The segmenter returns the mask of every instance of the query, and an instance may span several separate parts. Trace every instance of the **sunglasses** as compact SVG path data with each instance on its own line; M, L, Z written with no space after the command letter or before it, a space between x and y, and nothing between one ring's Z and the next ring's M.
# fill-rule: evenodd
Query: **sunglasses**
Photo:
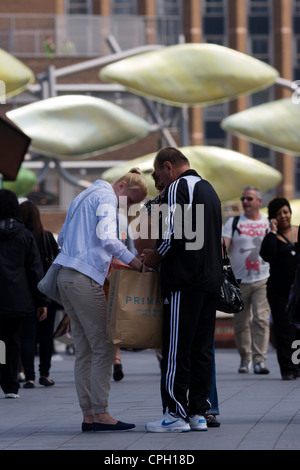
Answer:
M249 202L253 200L255 198L251 197L242 197L239 199L243 202L245 200L249 201Z

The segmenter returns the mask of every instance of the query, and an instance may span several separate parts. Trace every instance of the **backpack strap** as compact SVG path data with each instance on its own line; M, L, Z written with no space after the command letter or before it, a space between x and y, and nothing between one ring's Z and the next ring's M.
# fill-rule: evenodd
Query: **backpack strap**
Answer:
M233 239L234 231L237 230L239 234L241 233L239 228L237 227L239 220L240 216L238 215L234 217L232 225L232 237Z

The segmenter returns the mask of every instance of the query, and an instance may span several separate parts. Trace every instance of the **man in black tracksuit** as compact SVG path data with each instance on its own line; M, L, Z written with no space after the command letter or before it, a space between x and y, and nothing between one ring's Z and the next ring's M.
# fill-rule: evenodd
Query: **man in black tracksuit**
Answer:
M159 151L154 162L155 173L161 184L168 186L160 208L160 237L155 251L145 250L145 264L154 267L160 263L161 275L161 285L164 303L163 353L162 368L162 394L167 400L167 412L161 419L147 424L146 429L152 432L163 432L168 431L183 432L192 430L201 431L207 429L205 415L210 408L209 398L213 368L213 347L216 307L222 279L221 229L222 225L220 200L210 183L199 176L196 171L192 170L186 157L176 148L167 147Z

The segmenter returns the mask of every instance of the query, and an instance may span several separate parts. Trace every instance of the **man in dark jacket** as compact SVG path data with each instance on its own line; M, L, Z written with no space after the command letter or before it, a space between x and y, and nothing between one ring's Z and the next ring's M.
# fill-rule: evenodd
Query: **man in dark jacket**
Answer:
M199 431L207 430L205 415L210 408L209 398L213 368L213 347L216 307L222 279L221 229L222 225L220 200L210 183L202 179L190 166L186 157L176 148L168 147L159 151L154 162L155 173L161 184L168 187L160 207L161 217L161 232L155 251L145 250L145 264L152 267L161 264L161 285L164 303L163 353L162 368L162 395L166 394L167 412L161 419L147 424L146 429L151 432L183 432L192 430Z
M18 200L14 193L5 189L0 189L0 340L5 346L5 359L0 366L0 384L6 398L18 398L19 383L18 378L18 373L20 354L20 336L21 324L25 317L32 315L37 315L41 321L47 316L48 299L38 291L37 284L44 275L42 263L38 248L33 235L24 225L21 220L20 210Z

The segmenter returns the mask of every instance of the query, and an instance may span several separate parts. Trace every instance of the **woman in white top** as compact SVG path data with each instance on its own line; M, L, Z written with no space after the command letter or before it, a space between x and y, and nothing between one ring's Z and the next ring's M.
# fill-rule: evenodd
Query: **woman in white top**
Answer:
M112 368L115 346L106 342L106 300L103 286L112 257L112 255L140 272L142 265L141 261L133 255L117 237L117 211L120 205L126 208L143 200L147 196L148 187L145 179L136 170L132 170L113 184L100 180L95 181L93 185L78 195L71 204L64 224L57 240L62 250L54 262L62 266L58 278L58 285L63 305L70 318L75 350L75 383L80 405L83 415L82 431L119 431L134 428L134 424L124 423L113 418L108 411L108 403Z

